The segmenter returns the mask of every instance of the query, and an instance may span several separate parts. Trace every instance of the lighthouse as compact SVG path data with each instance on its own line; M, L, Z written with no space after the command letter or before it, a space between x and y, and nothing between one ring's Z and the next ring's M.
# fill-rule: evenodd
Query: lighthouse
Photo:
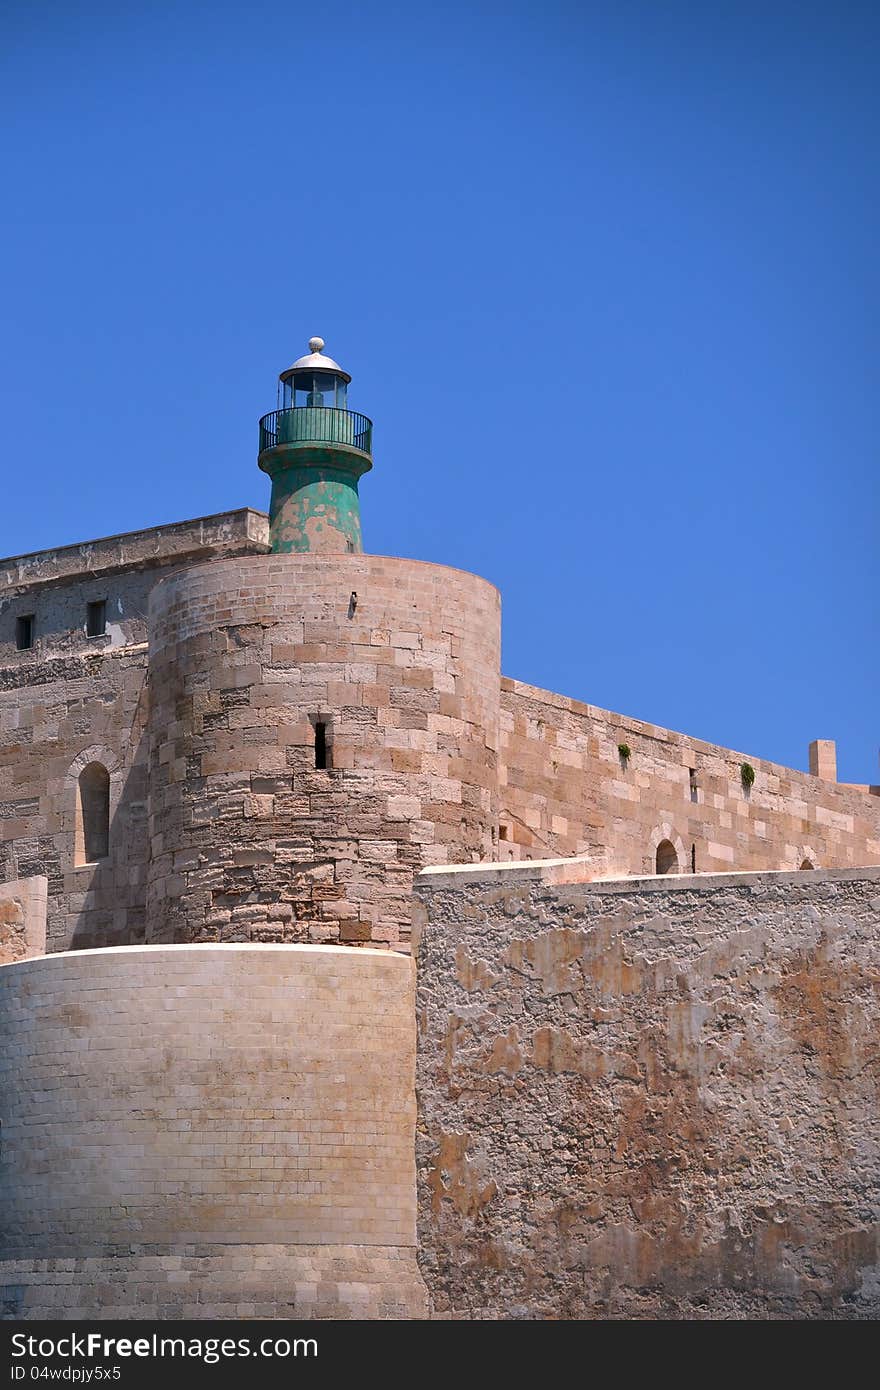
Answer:
M270 544L274 553L359 553L363 551L358 488L359 478L372 467L372 421L347 407L347 394L351 376L323 351L325 344L319 336L309 339L309 352L279 375L277 409L260 419L258 466L271 477Z

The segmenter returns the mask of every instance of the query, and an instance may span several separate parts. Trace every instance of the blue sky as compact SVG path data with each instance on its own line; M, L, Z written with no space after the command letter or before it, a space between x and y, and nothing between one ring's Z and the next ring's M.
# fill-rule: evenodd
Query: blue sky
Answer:
M5 3L0 21L0 113L3 131L2 314L0 554L13 554L240 506L268 507L268 481L256 468L257 417L275 406L275 378L316 332L354 377L349 404L374 418L375 467L360 488L366 549L448 563L484 574L503 590L506 674L766 758L804 767L810 738L837 737L842 780L878 782L878 426L880 10L865 3L580 3L309 4Z

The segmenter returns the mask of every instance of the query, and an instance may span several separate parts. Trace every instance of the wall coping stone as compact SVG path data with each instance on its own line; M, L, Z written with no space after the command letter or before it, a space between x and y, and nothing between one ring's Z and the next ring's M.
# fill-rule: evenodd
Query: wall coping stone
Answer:
M441 891L478 884L499 887L515 887L531 883L570 884L585 892L596 894L666 893L670 891L702 891L735 887L755 888L795 886L827 882L872 881L880 885L880 866L871 866L831 869L730 872L669 875L596 877L589 869L596 864L587 857L503 862L492 865L446 865L426 868L417 875L415 882L417 891Z
M0 587L30 588L82 576L92 577L100 573L151 567L200 555L222 554L227 547L246 543L268 549L268 515L247 506L239 509L152 527L0 559Z
M284 956L308 955L315 956L341 956L359 959L370 957L410 962L409 956L382 948L360 946L354 947L326 944L307 943L230 942L226 943L192 943L113 946L55 952L39 957L0 965L0 971L21 966L43 966L87 957L138 956L146 959L175 954L189 954L195 957L207 957L211 953L235 954L240 953L264 954L271 951Z

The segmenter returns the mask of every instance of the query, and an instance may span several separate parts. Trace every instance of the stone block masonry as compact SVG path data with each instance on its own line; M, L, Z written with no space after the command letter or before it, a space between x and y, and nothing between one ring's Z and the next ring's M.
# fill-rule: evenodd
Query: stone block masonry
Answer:
M43 955L46 947L47 880L44 875L0 884L0 965Z
M411 961L397 953L334 947L229 945L121 948L60 954L0 967L0 1285L6 1317L417 1317L425 1311L425 1292L415 1263L414 1098L414 1018Z
M510 860L590 855L596 876L654 874L658 847L664 840L672 846L676 872L714 872L846 867L880 863L880 796L869 794L874 789L836 784L832 742L813 743L810 750L811 775L501 677L499 790L500 858ZM753 764L757 779L749 789L742 784L742 763ZM628 759L619 754L621 744L631 750Z
M408 948L413 875L427 864L492 859L495 847L501 601L496 590L483 579L444 567L376 556L287 554L219 562L178 574L155 587L150 608L150 856L147 911L149 940L253 940L371 942Z
M48 880L47 946L50 951L144 941L149 770L147 763L147 613L149 592L164 572L240 553L265 552L269 540L266 516L243 510L0 561L0 881L42 876ZM88 761L99 762L111 776L110 855L92 864L77 863L77 778ZM106 631L91 638L85 629L89 602L106 602ZM16 622L25 613L33 616L33 647L16 649Z
M698 872L880 864L880 795L834 782L833 743L816 742L808 775L500 677L499 595L486 581L446 567L365 555L269 555L267 517L247 510L0 561L0 882L46 877L48 951L160 941L274 940L381 944L408 950L412 875L432 864L588 856L592 875L652 873L656 866ZM106 854L84 854L78 780L91 763L110 784ZM106 630L90 637L86 613L95 601L105 605ZM33 647L17 649L18 620L33 616ZM758 774L750 790L739 779L743 760Z
M436 1316L475 1318L624 1318L787 1317L876 1318L880 1313L880 870L701 876L568 884L563 864L427 871L416 882L424 910L417 946L419 1257Z

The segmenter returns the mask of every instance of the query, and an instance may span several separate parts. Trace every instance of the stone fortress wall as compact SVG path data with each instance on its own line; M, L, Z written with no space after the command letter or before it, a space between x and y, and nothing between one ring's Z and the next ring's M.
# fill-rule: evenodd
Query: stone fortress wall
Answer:
M880 869L665 877L583 883L579 862L432 869L416 882L424 913L417 934L419 1257L435 1316L474 1318L812 1317L875 1318L880 1314L880 1056Z
M6 1317L417 1317L427 1305L415 1258L414 1104L414 1016L411 961L396 953L334 947L225 945L122 948L57 954L0 968L0 1232L0 1304Z
M0 884L0 964L42 956L46 950L46 930L48 881L44 875Z
M0 1053L6 1316L421 1316L427 1303L415 1264L410 930L414 910L420 940L421 1264L437 1316L702 1315L705 1311L856 1316L877 1308L872 1055L866 1041L876 979L877 872L847 866L880 864L880 796L836 784L822 744L811 776L760 761L748 795L738 774L742 756L499 677L499 595L485 580L440 566L355 554L269 555L265 517L247 510L0 564L0 960L6 1034ZM708 869L793 870L809 862L822 872L721 879ZM682 877L584 882L653 872L664 846ZM107 632L86 636L85 606L106 601ZM34 616L35 646L18 650L16 620ZM106 844L84 787L106 799Z
M131 943L144 940L148 826L149 769L147 762L147 611L150 591L164 572L229 555L267 551L268 529L265 515L244 510L0 562L0 883L35 876L48 878L46 941L50 951ZM93 863L77 863L77 782L82 769L95 761L110 773L110 856ZM107 631L102 637L85 636L87 603L101 599L107 602ZM25 614L34 617L34 646L27 651L16 648L16 621Z
M373 556L288 554L224 561L178 573L154 588L150 616L150 862L147 899L148 940L293 940L408 944L413 875L426 864L492 859L495 843L500 639L500 596L486 581L445 567ZM316 727L320 722L326 767L317 767Z
M880 863L880 787L854 787L837 784L833 742L819 741L810 748L811 773L804 773L501 677L501 784L499 788L500 858L514 860L589 854L598 874L652 875L658 843L668 840L675 848L678 872L724 872L855 866ZM740 767L747 761L757 774L750 790L743 786ZM617 750L622 743L631 749L625 761Z
M372 941L407 949L412 875L429 864L589 855L596 874L653 873L658 844L671 845L679 872L834 867L880 863L880 797L835 783L826 762L812 776L752 758L758 777L747 794L738 775L742 755L499 677L498 595L484 580L444 567L363 555L268 555L266 517L246 510L0 563L5 583L0 601L0 884L42 875L48 878L47 950L168 940ZM110 853L93 861L82 855L78 779L96 764L109 778ZM107 633L90 639L83 629L87 602L107 600ZM35 647L16 650L16 619L35 615ZM315 724L324 723L330 766L315 767ZM626 763L617 752L622 741L632 748Z

